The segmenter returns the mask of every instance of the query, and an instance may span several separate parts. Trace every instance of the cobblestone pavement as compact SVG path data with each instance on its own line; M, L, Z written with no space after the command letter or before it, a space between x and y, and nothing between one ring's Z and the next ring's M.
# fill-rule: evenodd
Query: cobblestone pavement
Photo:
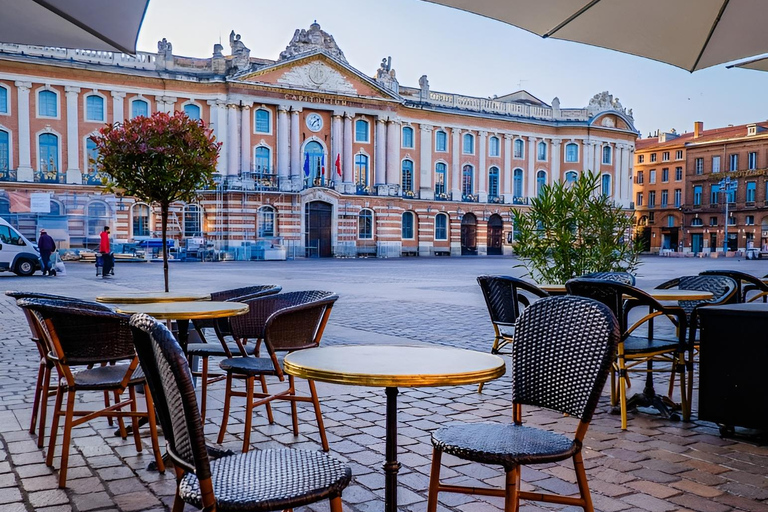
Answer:
M172 291L208 291L259 283L278 283L287 291L313 288L332 290L341 294L322 343L433 343L488 351L493 334L475 277L484 273L522 275L510 258L407 258L387 260L302 260L283 262L172 263L171 282ZM768 448L754 441L719 438L716 425L695 420L689 423L668 421L645 413L631 413L627 432L619 430L619 417L610 413L606 395L602 401L585 440L585 462L596 510L607 512L692 510L697 512L768 511ZM57 489L58 457L53 468L46 467L35 437L27 432L38 362L22 313L6 296L0 297L0 458L0 511L168 511L175 487L172 470L163 475L145 469L152 456L146 436L144 452L137 454L131 439L121 440L102 418L74 429L67 489ZM399 509L424 512L431 454L430 432L447 421L510 421L509 377L487 384L482 395L472 386L402 390L399 400ZM349 462L355 477L343 495L345 511L382 511L385 397L383 390L318 384L332 454ZM0 275L0 290L20 289L63 294L92 299L97 293L133 290L159 290L162 286L162 268L154 263L118 265L114 279L97 279L92 265L69 263L67 275L53 278ZM319 450L319 438L311 409L300 407L301 435L292 436L288 408L282 404L275 406L275 423L269 426L261 409L256 412L251 440L255 447L287 446ZM761 261L675 259L647 258L639 273L639 286L652 286L680 274L695 274L706 268L735 268L762 275L768 272L768 264ZM567 462L523 469L523 489L559 492L577 492L572 469ZM499 468L467 463L446 455L442 477L452 483L467 485L502 485L504 476ZM501 499L442 493L439 511L475 512L501 510ZM525 421L557 430L572 428L573 420L547 411L528 410ZM243 432L243 405L235 400L224 446L239 451ZM213 442L221 420L222 383L212 386L206 432ZM574 507L523 504L522 511L569 510ZM303 509L328 511L326 502ZM666 382L660 378L659 389L666 389ZM642 387L637 378L633 391Z

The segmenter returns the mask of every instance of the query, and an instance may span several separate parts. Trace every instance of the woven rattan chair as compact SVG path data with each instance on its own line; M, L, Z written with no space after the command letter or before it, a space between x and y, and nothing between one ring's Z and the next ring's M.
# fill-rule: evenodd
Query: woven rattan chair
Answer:
M48 353L41 332L41 328L34 314L27 307L22 309L30 329L31 339L37 348L39 356L39 364L29 430L30 434L35 434L37 428L38 447L43 449L45 437L45 426L47 414L47 399L56 394L56 389L50 390L50 379L54 364L48 357ZM36 298L72 301L88 307L110 311L112 309L107 306L68 297L41 293L18 291L5 291L6 295L16 299L31 298ZM109 395L105 391L105 406L109 406Z
M202 422L205 423L207 404L207 391L209 385L225 378L225 374L209 372L209 357L224 357L229 358L235 355L253 355L256 349L256 345L243 345L236 341L231 343L226 341L225 336L231 336L230 318L208 320L194 320L193 324L202 341L198 343L188 343L187 348L187 354L194 377L200 377L201 385L201 398L200 402ZM211 301L228 301L239 302L258 297L279 293L281 287L277 285L257 285L211 293ZM203 331L206 327L213 329L219 342L207 342ZM201 370L197 371L196 366L193 362L194 358L199 358L201 362Z
M331 512L342 511L341 493L351 480L351 471L345 464L321 452L289 449L262 449L210 460L198 411L196 396L189 367L184 353L172 334L160 323L146 315L140 314L131 318L135 346L158 410L158 415L167 443L167 452L175 467L177 483L173 512L182 512L185 502L210 512L220 511L256 512L289 509L328 499Z
M709 275L724 276L729 277L735 280L737 285L736 294L736 300L741 303L753 302L761 298L763 302L768 302L768 285L760 278L744 272L733 270L708 270L700 273L701 276Z
M223 442L229 415L232 396L246 397L245 428L243 439L243 453L249 450L253 408L265 404L269 422L274 423L270 403L275 400L289 400L290 404L294 435L299 435L297 402L309 402L313 404L322 446L325 452L329 449L318 397L314 381L308 380L310 397L296 394L294 377L289 375L287 388L277 392L269 392L266 383L266 376L275 376L281 381L286 380L282 368L282 361L278 359L278 352L289 352L318 346L333 305L339 297L331 292L319 291L302 291L274 295L243 301L249 305L249 313L231 318L233 337L244 345L247 340L261 340L267 353L265 357L255 356L235 357L222 360L219 366L228 374L222 421L218 439L219 444ZM233 386L234 376L245 380L245 392L235 391ZM254 384L258 377L262 386L262 392L254 392Z
M131 417L136 450L141 452L142 448L137 419L144 417L148 419L152 446L159 471L165 471L158 442L151 394L145 391L146 411L138 411L134 386L145 384L134 349L127 316L70 301L62 301L42 299L19 299L18 305L31 311L38 321L49 355L58 373L59 381L46 460L47 466L52 466L60 417L64 418L59 487L66 487L66 480L71 432L74 427L98 417L118 417L122 438L128 437L121 418ZM77 394L84 391L111 391L114 395L116 403L100 410L86 410L76 409ZM121 395L127 389L130 399L121 401ZM85 369L74 369L73 366L86 366L95 365Z
M443 426L432 434L433 455L429 489L427 512L436 512L439 492L454 492L504 497L506 511L518 510L520 499L557 503L581 507L590 512L593 508L581 453L582 443L605 383L619 338L618 321L605 305L583 297L559 296L541 299L530 305L518 319L514 342L511 347L513 423L456 423ZM520 490L521 466L562 461L572 458L580 493L579 497L527 492ZM468 487L440 483L439 477L443 452L473 462L502 466L506 474L505 489ZM523 405L551 409L580 419L574 434L566 435L523 425Z
M594 272L582 275L581 277L614 281L632 286L635 286L636 279L634 275L628 272L618 271L611 271L609 272Z
M611 402L613 406L619 405L621 417L621 429L627 429L627 387L631 384L628 373L632 371L646 373L646 391L649 399L655 400L652 378L654 372L669 371L680 375L680 383L683 418L688 421L690 414L690 397L692 390L692 383L686 374L688 358L692 356L692 349L686 339L687 318L683 309L678 306L669 306L663 305L641 290L634 287L613 281L584 278L568 280L566 287L569 293L594 299L607 305L618 319L622 335L617 348L616 356L611 373ZM668 319L677 333L676 337L666 338L654 334L653 324L655 319ZM640 318L630 320L630 314L636 312L638 307L642 313ZM639 335L634 332L641 328L647 329L646 335Z

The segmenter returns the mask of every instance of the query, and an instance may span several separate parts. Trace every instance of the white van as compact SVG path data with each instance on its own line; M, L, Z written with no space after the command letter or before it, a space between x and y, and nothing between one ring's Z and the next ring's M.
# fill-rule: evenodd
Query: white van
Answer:
M28 276L34 274L35 271L40 269L39 251L37 245L33 243L21 234L6 221L0 217L0 271L11 271L20 276Z

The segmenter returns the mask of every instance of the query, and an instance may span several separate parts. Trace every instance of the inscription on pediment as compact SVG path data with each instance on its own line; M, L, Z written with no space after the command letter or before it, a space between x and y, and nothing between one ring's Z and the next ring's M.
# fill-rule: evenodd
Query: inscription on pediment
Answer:
M319 62L313 62L306 65L293 67L281 76L277 81L280 84L295 86L307 89L312 89L342 93L357 94L355 87L340 73L331 67Z

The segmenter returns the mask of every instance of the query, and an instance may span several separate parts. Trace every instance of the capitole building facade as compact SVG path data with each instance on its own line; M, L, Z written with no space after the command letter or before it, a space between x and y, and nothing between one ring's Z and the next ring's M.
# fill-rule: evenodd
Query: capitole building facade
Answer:
M103 125L154 112L181 110L206 122L222 145L214 188L200 191L197 203L173 205L169 235L179 241L204 238L219 250L228 251L256 242L287 247L294 256L429 255L500 254L510 251L511 208L525 208L543 184L572 179L589 169L600 173L602 190L625 208L630 208L635 131L632 113L606 92L595 95L585 108L561 108L556 97L549 105L524 91L491 98L478 98L431 90L427 76L422 76L417 87L400 86L390 59L384 59L372 77L353 68L331 36L314 23L308 30L298 30L277 60L254 58L238 34L231 33L228 56L217 43L210 59L174 56L170 41L159 41L157 53L139 53L134 56L92 51L0 44L0 215L34 238L43 226L65 247L94 246L103 225L111 225L116 240L133 241L159 236L159 212L151 205L105 193L91 159L95 150L89 138Z

